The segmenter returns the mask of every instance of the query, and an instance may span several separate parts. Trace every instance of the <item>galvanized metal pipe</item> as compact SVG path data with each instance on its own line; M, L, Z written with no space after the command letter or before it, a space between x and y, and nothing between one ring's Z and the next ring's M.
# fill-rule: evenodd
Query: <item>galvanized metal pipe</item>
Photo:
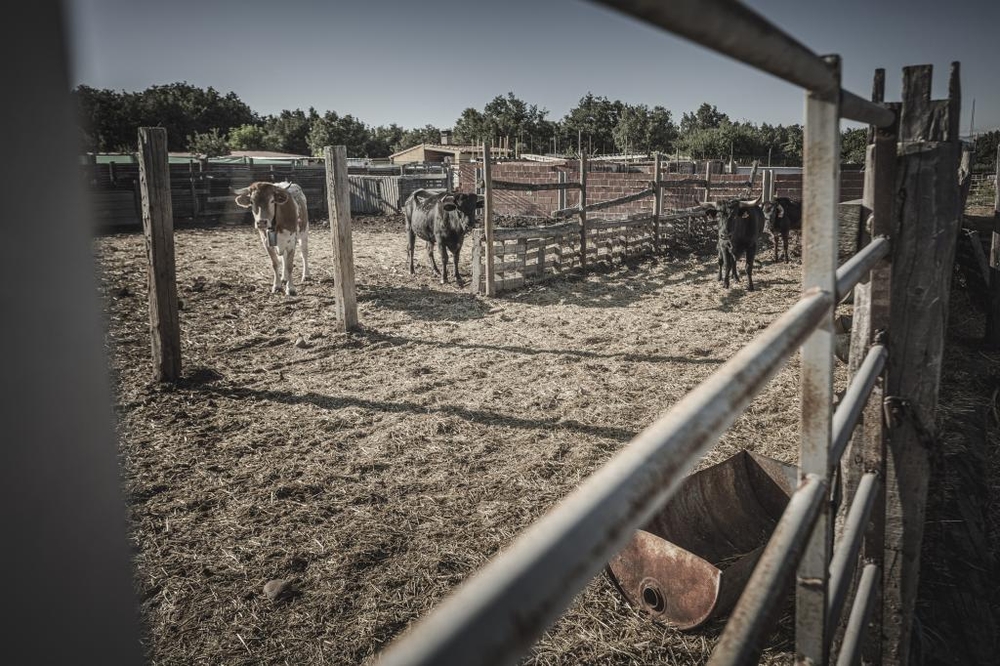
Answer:
M841 95L841 117L879 127L885 128L895 124L895 114L889 108L867 100L843 89Z
M601 4L608 6L657 26L806 89L825 99L839 101L842 106L842 117L885 127L894 123L894 114L885 108L840 89L839 80L824 61L809 49L744 4L730 0L672 0L666 3L659 0L596 0Z
M885 345L874 345L869 350L861 366L851 381L833 417L833 436L831 446L830 464L835 465L839 462L875 384L885 366L888 354Z
M835 294L836 287L838 225L837 208L840 178L840 137L838 104L809 92L806 96L804 138L802 271L803 289L818 288ZM823 323L806 341L801 351L800 394L800 434L799 465L801 474L817 474L827 479L832 466L830 462L833 408L834 314L832 306ZM829 567L831 519L829 506L824 505L798 568L796 596L796 651L802 660L825 664L829 642L826 632L827 580ZM833 72L839 74L839 59L832 57L829 62Z
M383 654L382 665L513 664L586 584L666 502L689 471L805 339L829 313L834 301L832 291L810 290L802 299L638 436L564 500L524 532L507 551L500 554ZM814 487L825 484L814 482L807 484L807 496L812 497Z
M871 511L875 501L879 483L878 475L872 471L862 476L845 522L841 540L836 549L830 565L830 593L828 607L828 631L832 634L838 623L849 584L856 565L863 537L869 522Z
M887 256L890 250L890 244L888 239L884 237L877 237L837 269L836 275L836 292L838 302L844 298L864 276L868 274L872 269L883 257Z
M783 600L782 591L798 563L803 547L813 528L815 521L826 498L827 484L822 476L811 474L806 477L791 498L724 629L709 662L709 666L725 666L755 662L761 651L763 642L773 625L775 606Z
M860 663L860 652L862 645L863 633L868 625L875 599L875 589L879 578L880 568L874 564L868 564L864 568L861 576L849 619L843 638L837 661L837 666L854 666Z

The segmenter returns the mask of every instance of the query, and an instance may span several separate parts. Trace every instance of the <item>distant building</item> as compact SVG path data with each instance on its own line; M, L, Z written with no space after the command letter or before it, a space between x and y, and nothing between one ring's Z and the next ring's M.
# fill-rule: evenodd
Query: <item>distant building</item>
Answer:
M448 143L436 144L423 143L391 154L389 160L394 164L425 163L457 163L474 161L480 158L482 154L482 147L477 145L461 145ZM493 147L490 154L495 157L506 157L510 155L511 150ZM446 140L450 140L450 134Z

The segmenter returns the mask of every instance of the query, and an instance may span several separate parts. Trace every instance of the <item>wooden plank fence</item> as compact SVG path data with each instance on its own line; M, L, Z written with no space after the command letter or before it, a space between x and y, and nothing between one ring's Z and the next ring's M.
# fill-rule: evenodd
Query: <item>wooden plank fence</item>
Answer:
M239 224L249 221L249 213L235 205L232 190L244 187L255 181L279 182L287 179L300 185L306 197L311 218L322 219L328 216L324 165L293 165L192 162L185 164L170 164L169 169L171 196L174 219L211 221L223 224ZM130 163L82 164L82 176L90 192L95 221L100 228L141 228L141 199L139 193L139 165ZM416 189L442 190L447 186L450 176L442 173L419 172L406 175L378 175L358 174L349 176L352 214L390 214L398 212L409 195Z

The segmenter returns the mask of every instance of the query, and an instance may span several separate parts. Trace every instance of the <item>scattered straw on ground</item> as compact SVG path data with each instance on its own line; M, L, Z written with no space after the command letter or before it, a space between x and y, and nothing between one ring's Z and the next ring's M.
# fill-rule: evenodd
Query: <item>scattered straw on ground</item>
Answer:
M329 229L313 228L313 280L294 297L269 294L270 268L255 233L248 228L178 229L176 251L185 380L173 388L151 383L144 244L141 234L110 235L95 241L107 310L125 479L148 654L153 664L356 664L372 656L496 553L793 303L799 292L799 264L772 264L769 251L756 272L757 292L717 286L715 256L669 256L550 282L489 301L432 280L426 264L407 275L400 220L357 220L354 236L361 333L335 333ZM689 634L658 626L625 604L604 577L599 575L524 660L532 664L703 663L718 635L719 625ZM791 463L797 458L797 362L793 359L699 465L715 463L744 447ZM764 659L772 663L790 662L787 614ZM273 603L262 592L272 578L292 581L292 591Z

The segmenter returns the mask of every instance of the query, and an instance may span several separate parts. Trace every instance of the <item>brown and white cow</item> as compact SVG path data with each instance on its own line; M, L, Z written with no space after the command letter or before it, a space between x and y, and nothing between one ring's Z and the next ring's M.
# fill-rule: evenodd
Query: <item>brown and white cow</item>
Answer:
M298 241L303 264L302 281L309 279L308 252L308 215L306 198L300 186L289 182L272 183L260 181L235 191L237 205L252 210L255 226L259 232L262 243L271 260L274 276L272 293L276 293L284 282L286 295L295 295L295 288L292 283L292 267L295 248ZM279 254L281 258L281 271L279 272Z

